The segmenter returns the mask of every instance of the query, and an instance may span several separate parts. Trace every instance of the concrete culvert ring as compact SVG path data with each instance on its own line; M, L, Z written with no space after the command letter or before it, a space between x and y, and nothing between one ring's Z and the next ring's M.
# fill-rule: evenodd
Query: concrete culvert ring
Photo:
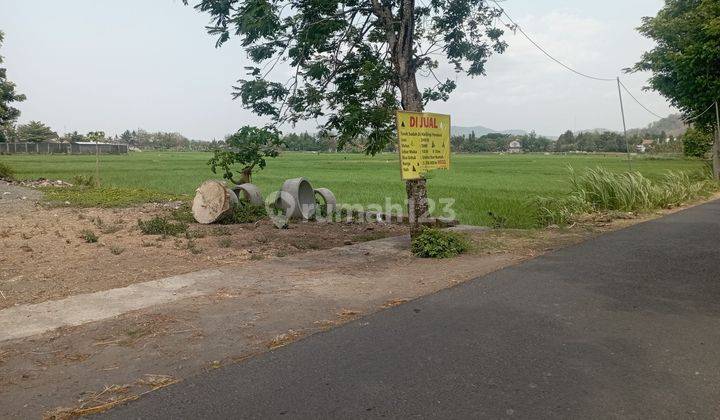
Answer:
M307 179L303 178L286 179L282 187L282 191L288 194L293 198L294 206L290 206L284 199L279 201L279 205L285 212L286 217L293 219L303 219L307 220L312 219L315 215L316 207L315 196L315 192Z
M316 196L320 197L322 203L320 204L321 208L324 208L325 212L324 216L328 216L334 213L337 203L336 198L333 193L329 189L325 188L318 188L314 190Z
M231 189L237 196L240 200L244 199L254 206L264 206L264 201L260 189L256 185L249 183L244 184L236 185Z

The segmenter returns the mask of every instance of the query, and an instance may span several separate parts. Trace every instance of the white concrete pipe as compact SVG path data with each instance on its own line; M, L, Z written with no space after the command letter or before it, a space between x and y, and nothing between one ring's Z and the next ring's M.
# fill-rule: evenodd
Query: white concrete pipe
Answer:
M288 219L303 219L308 220L314 218L316 210L315 192L306 178L302 178L287 179L283 185L276 204L278 208L282 209Z
M254 206L264 206L264 201L260 189L255 185L251 183L246 183L244 184L236 185L232 187L232 191L237 195L238 199L244 199Z
M326 215L329 215L333 214L337 205L336 197L334 195L329 189L325 188L318 188L314 190L315 194L320 196L323 200L326 211Z

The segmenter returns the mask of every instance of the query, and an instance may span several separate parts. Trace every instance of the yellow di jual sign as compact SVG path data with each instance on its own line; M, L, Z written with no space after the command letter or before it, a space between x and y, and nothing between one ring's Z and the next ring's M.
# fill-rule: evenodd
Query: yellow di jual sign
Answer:
M450 115L402 111L397 111L396 116L401 168L401 175L403 180L421 179L429 170L442 169L449 169L450 163Z

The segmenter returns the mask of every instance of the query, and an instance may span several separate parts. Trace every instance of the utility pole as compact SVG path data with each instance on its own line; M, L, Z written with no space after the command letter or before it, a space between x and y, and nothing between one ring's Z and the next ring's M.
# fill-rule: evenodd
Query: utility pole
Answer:
M627 136L627 131L624 111L623 100L622 98L621 83L618 75L617 80L617 84L619 96L621 113L622 118L623 126L624 137L626 145L626 153L628 162L629 170L632 171L632 164L630 155L630 151L629 144Z
M720 107L718 106L718 102L716 99L715 105L716 115L716 119L715 140L713 146L713 174L715 180L720 180Z

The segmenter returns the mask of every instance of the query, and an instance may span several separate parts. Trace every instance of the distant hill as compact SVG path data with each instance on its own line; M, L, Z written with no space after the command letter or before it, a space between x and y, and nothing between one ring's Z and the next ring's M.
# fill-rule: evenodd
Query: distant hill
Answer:
M629 135L646 135L653 136L662 134L664 131L668 136L679 137L687 131L687 127L681 118L681 114L674 114L654 122L644 128L627 130Z
M577 133L576 134L584 133L601 134L607 132L616 132L616 130L612 130L603 128L596 128L592 129L587 129L581 130Z
M452 135L459 136L467 136L474 132L476 136L480 137L481 136L492 133L498 133L514 135L523 135L527 134L527 131L515 129L511 130L495 130L487 127L481 126L464 127L462 126L452 126Z
M628 135L633 136L637 135L642 136L656 136L665 133L669 136L676 137L683 135L686 131L687 127L682 120L680 114L673 114L652 123L643 128L636 128L628 129ZM589 129L581 130L576 133L592 133L599 134L605 132L620 132L617 130L612 130L601 128L596 128L594 129Z
M628 129L628 135L653 136L660 135L663 131L669 136L678 137L685 133L687 128L681 119L680 114L674 114L654 122L643 128ZM452 135L457 136L469 136L473 131L478 138L491 133L498 133L521 136L529 133L522 129L498 130L478 125L480 126L452 126ZM575 133L590 133L617 132L617 130L613 130L601 128L580 130ZM551 138L557 138L557 136L545 136Z

